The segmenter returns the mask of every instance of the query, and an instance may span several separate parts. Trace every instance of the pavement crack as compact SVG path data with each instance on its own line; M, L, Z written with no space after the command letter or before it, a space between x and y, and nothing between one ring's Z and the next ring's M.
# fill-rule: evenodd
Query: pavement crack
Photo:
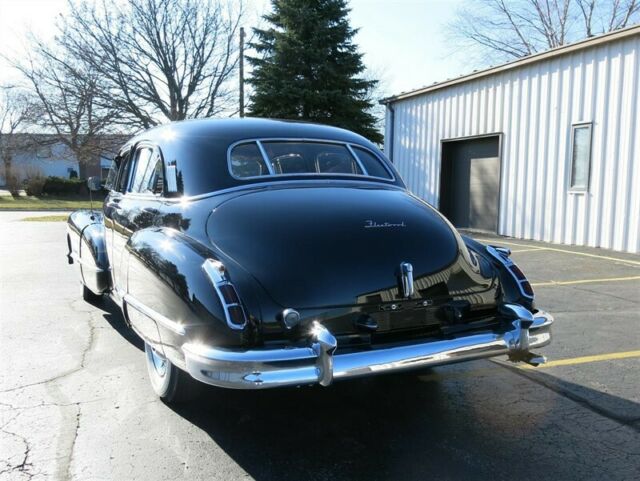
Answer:
M0 394L8 393L17 391L31 387L40 385L44 385L55 382L74 374L80 371L86 367L86 360L89 353L92 350L95 339L95 332L96 326L94 325L93 312L90 312L87 323L89 330L86 343L80 357L80 362L78 367L68 370L62 373L47 379L7 389L0 391ZM70 306L73 310L73 305Z
M73 434L70 445L68 454L66 458L65 465L65 479L71 479L71 467L77 439L80 427L80 423L82 412L81 403L76 403L77 408L75 420L75 425Z
M26 475L30 479L35 475L31 471L33 466L29 459L31 451L31 446L26 438L16 433L2 429L1 430L3 433L21 440L25 447L22 459L20 463L9 467L0 471L0 475L8 473L13 473L17 471L22 473Z

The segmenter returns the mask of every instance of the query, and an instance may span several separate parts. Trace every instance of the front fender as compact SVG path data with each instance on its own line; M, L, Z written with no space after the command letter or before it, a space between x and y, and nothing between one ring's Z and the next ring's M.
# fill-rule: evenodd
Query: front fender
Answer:
M132 235L127 244L128 255L127 293L124 300L127 317L134 328L144 339L162 350L167 357L178 366L184 366L184 360L181 347L184 342L202 342L219 346L242 346L248 342L250 325L242 330L233 330L227 326L223 306L202 266L207 258L217 258L211 249L181 232L170 228L149 228L138 231Z
M69 217L67 224L68 257L69 263L77 263L82 283L96 294L101 294L111 289L111 280L110 265L107 253L104 223L102 213L88 210L79 210L72 213Z

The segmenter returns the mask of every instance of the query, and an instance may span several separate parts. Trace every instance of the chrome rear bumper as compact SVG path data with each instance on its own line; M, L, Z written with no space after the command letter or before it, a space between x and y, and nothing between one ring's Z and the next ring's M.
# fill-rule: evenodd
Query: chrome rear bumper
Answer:
M544 358L531 353L530 349L548 345L551 339L550 327L553 322L553 316L540 310L533 315L521 306L509 305L505 308L513 315L512 329L502 333L491 332L464 336L452 339L397 346L343 354L334 354L336 347L336 339L328 330L318 323L313 323L308 346L282 349L230 350L189 343L183 346L187 370L191 376L205 383L226 388L255 389L312 384L328 385L337 380L446 364L507 354L514 361L524 361L534 365L544 362Z

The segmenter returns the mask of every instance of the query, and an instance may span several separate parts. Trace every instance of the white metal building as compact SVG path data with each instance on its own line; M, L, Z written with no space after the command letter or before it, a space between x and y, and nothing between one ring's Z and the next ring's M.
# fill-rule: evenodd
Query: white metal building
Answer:
M635 26L534 55L509 63L385 99L386 109L385 149L412 192L439 208L457 227L485 230L519 238L607 248L640 253L640 26Z

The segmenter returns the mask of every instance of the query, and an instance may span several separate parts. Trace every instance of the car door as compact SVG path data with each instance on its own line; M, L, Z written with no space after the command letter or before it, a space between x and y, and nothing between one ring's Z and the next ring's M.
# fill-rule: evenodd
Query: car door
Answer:
M136 146L127 164L122 167L117 192L109 198L109 202L105 208L105 216L108 210L111 225L112 237L111 265L115 291L117 298L122 298L127 291L126 281L127 277L127 258L126 246L129 239L138 230L153 225L155 214L154 204L157 202L154 195L148 192L148 181L153 161L157 156L157 149L150 143L141 143Z
M104 202L103 209L105 229L105 239L112 277L111 284L114 288L114 293L118 294L115 288L114 250L114 244L115 234L117 226L115 221L121 207L120 204L128 185L131 166L131 149L129 145L123 149L114 160L111 169L107 183L109 192Z

